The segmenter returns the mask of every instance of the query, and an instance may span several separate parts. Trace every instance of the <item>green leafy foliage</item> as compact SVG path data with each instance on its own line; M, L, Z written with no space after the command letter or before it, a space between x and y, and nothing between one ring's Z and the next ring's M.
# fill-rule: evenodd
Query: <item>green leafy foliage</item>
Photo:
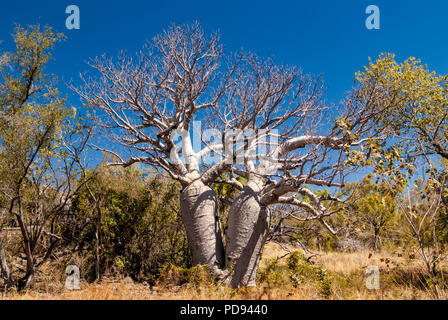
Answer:
M100 273L113 275L117 274L131 276L134 280L154 282L164 265L171 264L181 267L186 267L190 265L190 259L188 247L183 227L178 213L179 209L178 199L180 187L177 183L164 177L153 174L148 177L141 171L136 168L114 168L101 166L90 173L91 179L88 184L91 192L85 187L74 200L72 206L72 218L63 225L63 233L67 245L75 243L77 252L87 260L83 272L87 280L94 280L96 276L95 266L96 232L99 238ZM101 214L99 217L92 195L97 199Z
M369 174L363 178L362 182L353 182L348 184L344 187L343 192L348 198L344 210L346 227L353 229L356 233L365 232L371 240L372 249L377 249L382 236L384 235L386 239L390 236L393 229L398 223L398 209L396 203L399 189L390 182L386 180L376 181L373 180L373 175Z

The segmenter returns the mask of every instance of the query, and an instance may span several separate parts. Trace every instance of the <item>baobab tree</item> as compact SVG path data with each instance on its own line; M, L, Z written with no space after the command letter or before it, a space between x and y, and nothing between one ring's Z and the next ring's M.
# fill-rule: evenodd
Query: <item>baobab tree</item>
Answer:
M81 89L74 88L90 105L100 109L101 125L118 145L124 146L131 154L124 155L112 150L119 160L114 164L128 166L137 162L148 164L162 169L172 178L180 182L183 188L180 197L182 218L186 228L194 264L208 265L213 274L219 275L224 263L224 249L222 241L215 194L209 186L214 180L231 167L231 163L221 162L205 170L201 170L200 161L212 150L208 148L196 153L193 148L191 133L193 117L206 117L208 109L215 109L226 92L234 87L242 70L237 70L240 58L237 58L225 68L221 65L223 58L223 49L219 42L218 33L206 38L198 23L192 25L182 26L173 26L168 30L157 36L134 59L121 53L116 62L104 57L93 59L90 64L100 73L99 79L85 79L85 86ZM180 136L181 147L175 143L176 135Z
M336 232L325 221L325 217L333 213L324 206L324 201L335 201L332 197L319 197L310 186L333 187L342 186L347 169L343 164L352 148L368 142L373 129L372 120L380 110L371 102L376 95L359 89L349 96L340 110L338 121L323 101L323 84L319 78L303 75L299 68L276 66L271 60L260 60L255 55L242 52L225 56L217 33L205 37L199 23L189 25L173 26L156 37L133 58L123 53L116 60L104 56L91 60L90 64L98 73L98 77L84 78L83 88L73 88L88 104L98 110L98 117L106 135L114 141L117 148L99 148L114 154L117 160L113 165L127 166L138 162L161 168L172 178L180 182L183 188L180 195L181 212L191 250L194 264L208 265L212 273L219 278L231 279L232 286L254 286L259 259L265 243L270 221L269 206L278 203L296 206L310 213L309 219L318 219L332 232ZM226 251L223 244L216 195L210 186L217 181L231 184L240 190L229 210ZM198 133L193 126L194 119L207 124L211 130ZM203 148L194 147L194 141L199 141ZM247 183L243 183L236 177L244 177Z

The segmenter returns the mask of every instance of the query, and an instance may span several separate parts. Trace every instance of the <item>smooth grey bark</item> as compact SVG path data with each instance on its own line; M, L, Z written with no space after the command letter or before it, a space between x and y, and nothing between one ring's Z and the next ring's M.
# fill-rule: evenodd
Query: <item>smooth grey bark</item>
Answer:
M180 198L180 206L182 218L187 233L187 237L192 253L193 265L208 265L212 274L217 277L223 277L222 267L224 266L224 259L225 255L218 212L217 199L214 191L199 179L197 179L181 191Z
M231 286L235 288L242 286L256 286L256 278L263 249L266 241L270 223L270 213L268 208L260 202L259 195L259 187L255 184L249 183L235 199L229 211L228 218L228 227L226 235L226 241L227 245L226 252L226 267L233 272L231 282Z

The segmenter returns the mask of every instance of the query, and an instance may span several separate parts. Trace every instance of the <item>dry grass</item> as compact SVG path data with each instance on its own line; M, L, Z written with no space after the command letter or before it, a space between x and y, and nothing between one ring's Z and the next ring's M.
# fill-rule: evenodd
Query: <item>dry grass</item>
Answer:
M166 274L164 280L155 287L132 282L129 278L118 280L109 279L102 282L93 284L83 283L81 290L71 291L64 288L63 279L48 276L43 278L36 284L36 288L20 294L10 293L1 297L3 299L44 299L95 300L114 300L127 299L131 300L210 299L214 300L225 299L292 299L296 300L325 299L432 299L433 295L427 285L423 283L422 270L419 264L416 260L398 253L390 252L375 253L368 251L352 253L341 253L333 252L320 254L311 259L312 263L305 263L300 266L300 272L296 274L288 268L288 256L281 258L287 252L277 244L269 243L266 247L260 269L260 284L255 288L234 290L205 281L195 284L179 282L171 273ZM380 268L380 290L368 290L365 284L366 278L365 271L367 267L373 265Z

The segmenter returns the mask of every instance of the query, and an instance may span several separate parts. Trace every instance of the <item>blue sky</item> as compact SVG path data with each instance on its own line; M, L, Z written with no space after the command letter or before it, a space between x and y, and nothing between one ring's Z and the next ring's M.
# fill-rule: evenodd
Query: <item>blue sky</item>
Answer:
M219 30L227 51L235 51L243 48L264 57L273 57L278 63L300 66L305 72L322 75L327 87L327 102L338 103L353 85L354 73L368 63L368 57L376 58L382 52L395 52L400 61L412 55L423 60L431 69L443 74L448 74L448 1L444 0L344 0L334 1L310 0L244 1L228 0L219 2L200 0L147 1L139 0L116 1L58 0L20 1L0 0L0 41L0 50L11 48L12 42L11 34L16 22L23 25L36 24L49 24L68 37L67 41L59 45L54 53L55 59L49 66L49 71L56 74L65 81L79 80L79 73L89 70L85 60L106 53L114 57L120 50L126 49L130 53L136 52L142 45L172 23L179 24L198 20L207 32ZM366 7L371 4L379 6L381 15L381 30L369 30L365 27ZM80 8L81 30L69 30L65 28L66 7L73 4ZM70 97L70 103L79 109L79 98L61 84L62 91Z
M222 42L230 52L244 48L265 57L272 57L279 63L301 66L307 73L322 74L328 88L327 99L336 104L353 84L354 73L367 63L369 56L375 57L382 52L394 52L400 60L412 55L418 57L439 73L448 73L448 49L447 32L448 0L413 1L395 0L283 1L240 1L230 0L218 2L198 0L150 1L137 0L117 1L56 0L24 1L0 0L0 39L5 41L0 45L7 48L11 43L10 35L15 23L26 24L49 24L67 35L68 40L57 48L55 55L56 59L50 66L50 70L66 80L77 79L79 72L88 70L86 59L105 53L114 55L123 48L132 53L139 49L146 39L150 39L173 22L177 24L199 20L207 31L219 30L222 36ZM78 5L81 13L81 30L69 30L65 28L66 13L65 8L71 4ZM381 30L369 30L365 27L366 7L371 4L378 5L381 13Z

